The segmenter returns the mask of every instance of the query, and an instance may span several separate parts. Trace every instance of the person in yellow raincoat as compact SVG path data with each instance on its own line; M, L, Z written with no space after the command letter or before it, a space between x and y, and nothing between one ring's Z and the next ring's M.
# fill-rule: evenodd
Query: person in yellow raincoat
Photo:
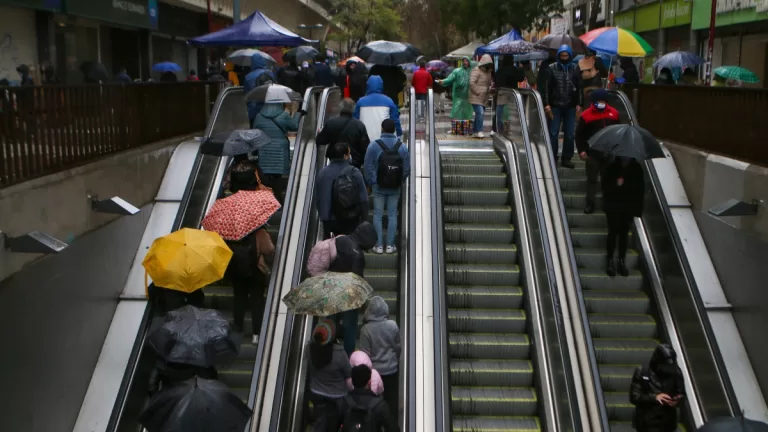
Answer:
M469 96L469 86L471 66L469 57L463 57L461 66L453 70L447 78L439 81L439 84L446 86L452 86L452 108L450 116L452 120L470 120L474 117L474 112L472 107L468 100Z
M239 86L240 84L238 75L235 71L235 65L231 62L226 62L225 65L225 69L227 72L227 80L231 82L233 86Z

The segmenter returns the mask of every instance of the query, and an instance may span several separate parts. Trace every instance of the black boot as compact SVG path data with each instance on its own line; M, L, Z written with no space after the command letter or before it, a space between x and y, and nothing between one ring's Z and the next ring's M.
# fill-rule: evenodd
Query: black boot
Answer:
M607 260L606 271L607 275L611 277L615 277L616 275L616 270L614 266L614 261L612 257L609 257Z
M563 159L561 163L562 166L566 168L573 169L575 168L575 165L570 159L568 160Z
M629 271L626 266L624 258L620 258L618 259L617 268L618 272L621 276L626 277L629 275Z
M584 213L587 214L592 214L594 211L594 204L591 202L587 202L587 203L584 209Z

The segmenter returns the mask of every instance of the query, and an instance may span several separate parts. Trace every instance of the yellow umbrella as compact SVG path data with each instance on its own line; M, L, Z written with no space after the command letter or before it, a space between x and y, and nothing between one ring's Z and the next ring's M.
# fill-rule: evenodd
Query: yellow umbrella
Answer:
M214 232L185 228L155 240L144 258L143 265L149 275L157 286L176 290L188 293L195 291L222 278L233 253L220 236Z

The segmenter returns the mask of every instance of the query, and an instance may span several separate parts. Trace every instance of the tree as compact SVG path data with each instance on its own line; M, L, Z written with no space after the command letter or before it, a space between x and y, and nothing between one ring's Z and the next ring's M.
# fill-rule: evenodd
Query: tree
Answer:
M402 20L396 9L396 3L390 0L332 0L332 7L329 12L334 22L344 30L344 34L336 37L346 39L348 52L355 52L367 42L375 39L399 40L401 36L401 28Z
M459 32L466 34L473 34L486 40L495 35L499 36L510 27L521 29L528 29L540 26L548 21L548 16L562 8L562 0L439 0L443 19L443 25L453 24Z

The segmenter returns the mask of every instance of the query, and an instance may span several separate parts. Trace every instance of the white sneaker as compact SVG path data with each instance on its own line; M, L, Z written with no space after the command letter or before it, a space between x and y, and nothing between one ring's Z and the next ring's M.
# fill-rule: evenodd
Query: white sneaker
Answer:
M252 344L254 345L258 345L259 340L259 336L258 334L254 334L252 337Z
M394 246L387 246L386 249L386 253L389 254L393 254L397 252L397 248Z
M477 138L483 138L485 137L483 133L484 132L478 132L476 135Z
M381 246L375 246L372 250L373 252L377 254L381 254L384 253L384 248Z

